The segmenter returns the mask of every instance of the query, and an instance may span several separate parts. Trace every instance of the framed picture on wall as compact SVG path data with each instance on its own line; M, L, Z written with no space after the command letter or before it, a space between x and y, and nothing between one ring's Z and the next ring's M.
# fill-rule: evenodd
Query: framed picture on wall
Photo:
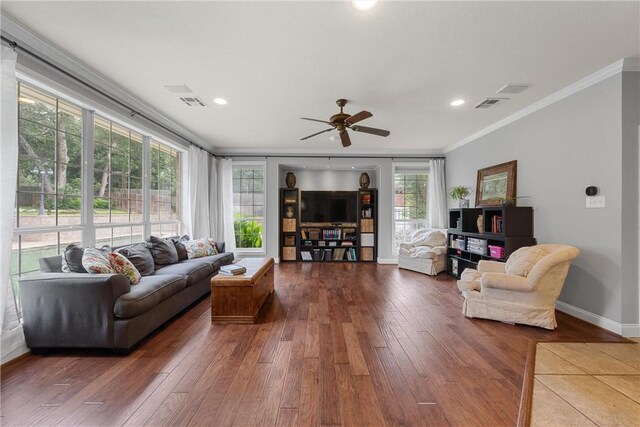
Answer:
M481 169L477 171L476 200L476 207L491 206L496 206L508 201L515 203L516 194L517 160L512 161Z

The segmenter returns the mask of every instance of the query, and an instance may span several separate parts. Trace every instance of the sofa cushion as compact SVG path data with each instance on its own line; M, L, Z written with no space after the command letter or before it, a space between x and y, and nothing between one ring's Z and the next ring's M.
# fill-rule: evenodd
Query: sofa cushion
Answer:
M151 253L144 243L140 243L133 245L127 246L117 249L116 252L123 254L136 268L142 276L148 276L154 273L155 267L153 257Z
M505 270L507 274L516 276L527 277L529 273L533 268L537 262L541 260L548 253L543 249L536 246L530 247L523 247L513 252L509 257L505 265Z
M183 290L186 286L185 280L179 275L155 275L142 277L139 283L135 286L131 287L131 291L119 297L116 301L114 307L114 313L116 317L123 318L132 318L148 311L152 309L162 302Z
M173 243L176 249L177 255L178 253L178 258L179 262L188 259L188 255L184 243L189 240L189 235L185 235L181 237L171 237L170 239Z
M221 253L216 255L208 256L184 261L180 264L188 264L192 263L205 262L211 265L214 273L217 272L222 265L227 265L233 263L234 257L233 253L229 252L227 253Z
M140 274L133 264L122 254L115 252L110 252L107 256L111 265L116 274L121 274L127 277L132 285L139 283L141 276Z
M114 271L107 257L103 252L96 248L92 247L88 247L84 249L82 260L82 264L86 271L93 274L113 274Z
M155 236L150 236L147 242L147 246L153 257L154 263L158 269L160 266L169 265L177 263L179 260L178 254L175 246L172 240L160 238Z
M169 274L174 275L179 275L185 278L187 287L192 285L212 274L213 269L210 263L201 261L189 263L182 262L162 267L155 271L154 275L165 275ZM193 261L199 261L199 259Z
M188 255L188 259L193 259L216 255L217 253L217 249L215 245L212 245L210 239L206 238L201 238L203 239L188 240L184 242L185 247Z
M61 265L62 272L68 273L72 272L81 273L88 273L86 269L82 266L82 260L84 253L84 249L75 244L71 244L66 247L61 259L62 261L62 267Z

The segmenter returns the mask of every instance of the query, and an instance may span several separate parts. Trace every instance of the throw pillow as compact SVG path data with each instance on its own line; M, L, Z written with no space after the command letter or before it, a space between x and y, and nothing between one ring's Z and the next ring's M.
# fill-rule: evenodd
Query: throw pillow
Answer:
M148 276L153 274L155 270L154 260L150 251L143 242L130 246L126 246L115 251L120 253L126 257L132 263L142 276Z
M165 239L154 236L151 236L147 241L147 246L152 254L155 265L161 266L173 264L177 263L179 260L178 254L174 243L169 239Z
M69 244L62 255L62 271L66 273L74 272L79 273L87 273L87 270L83 266L82 261L84 253L84 249L75 244Z
M218 249L216 241L213 239L209 238L208 240L213 249L214 253L214 255L220 253L220 252Z
M530 272L538 261L539 261L548 253L539 247L534 246L532 247L523 247L513 252L509 257L505 265L505 272L510 275L514 275L523 277L527 277Z
M436 230L426 230L421 233L417 233L414 237L411 243L415 246L429 246L433 247L438 246L443 246L447 244L447 239L444 233L440 231Z
M132 263L122 254L116 252L112 252L108 254L108 258L109 262L115 273L125 275L129 279L131 284L136 284L141 280L141 275Z
M201 239L191 240L185 241L184 245L187 251L188 259L194 259L209 256L215 255L216 254L215 250L206 237Z
M108 259L98 248L89 247L84 249L82 260L82 264L86 271L93 274L113 274L114 272Z
M181 261L188 259L188 255L185 247L184 244L185 241L189 240L189 236L185 235L181 237L174 237L170 239L173 243L176 249L176 251L178 255L178 260Z

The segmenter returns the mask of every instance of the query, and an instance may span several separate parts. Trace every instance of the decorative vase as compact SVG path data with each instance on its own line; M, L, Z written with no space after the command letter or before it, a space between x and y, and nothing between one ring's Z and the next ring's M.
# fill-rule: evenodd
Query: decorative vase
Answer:
M285 180L287 188L294 188L296 184L296 178L293 172L289 172L286 174L286 178Z
M460 209L461 208L468 208L469 206L469 200L467 199L459 199L458 204Z
M294 215L294 211L292 206L288 206L286 209L285 214L287 218L292 218Z
M369 187L370 183L370 179L369 175L365 172L363 172L360 177L359 182L360 188L362 189L366 189Z
M484 226L483 228L484 222L484 220L483 215L479 215L477 221L478 233L482 234L483 232Z

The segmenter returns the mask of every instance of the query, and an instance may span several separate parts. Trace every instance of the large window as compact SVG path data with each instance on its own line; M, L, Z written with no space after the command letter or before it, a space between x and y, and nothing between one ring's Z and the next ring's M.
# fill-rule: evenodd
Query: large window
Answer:
M425 167L415 167L399 165L394 165L394 196L393 219L395 240L394 251L397 253L401 243L409 242L414 231L419 229L428 227L427 193L428 171Z
M151 234L158 236L173 236L179 234L180 218L180 193L181 183L180 152L164 144L151 140L150 180L151 186L150 202L151 214Z
M94 191L93 216L96 227L96 242L98 246L105 244L115 246L143 240L143 212L144 206L143 183L143 139L142 135L118 124L96 115L94 121L94 174L93 187Z
M82 231L82 200L81 196L82 182L82 117L81 108L20 82L18 90L18 113L19 155L16 202L14 220L14 235L12 269L15 284L19 276L39 269L38 258L58 254L70 243L80 243Z
M264 165L254 164L238 164L233 166L233 189L234 211L234 229L237 248L251 251L252 249L263 249L264 212L265 210L265 199L264 182L265 180Z

